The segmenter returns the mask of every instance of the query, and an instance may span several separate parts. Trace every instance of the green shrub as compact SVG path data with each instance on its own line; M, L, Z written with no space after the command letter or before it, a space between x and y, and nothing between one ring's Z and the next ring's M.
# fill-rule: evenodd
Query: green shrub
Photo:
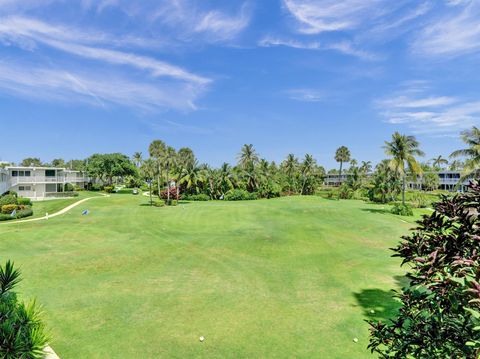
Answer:
M25 209L17 211L15 217L15 219L18 219L28 217L33 215L33 210L30 208L25 208Z
M17 200L17 204L19 205L32 206L32 201L28 198L22 197L18 197Z
M6 204L8 205L3 205L1 208L1 213L4 214L10 214L15 210L17 209L17 205L15 204Z
M192 201L209 201L210 199L210 197L208 195L204 194L198 194L194 195L183 195L182 198L183 200Z
M18 301L17 295L13 290L20 281L20 272L14 268L13 264L9 260L4 266L0 266L0 316L1 320L0 331L0 358L29 358L36 359L45 357L43 350L49 341L45 331L45 327L40 317L40 311L34 301L27 304Z
M105 192L109 193L113 193L115 189L113 186L106 186L103 188Z
M424 193L420 192L416 192L414 193L413 193L411 201L412 207L417 208L425 208L431 205L431 203L430 201Z
M342 184L339 189L339 198L344 199L352 199L354 194L354 192L350 187L345 184Z
M18 202L17 197L12 194L8 194L0 198L0 207L7 205L18 204Z
M418 222L418 226L410 235L402 237L402 241L393 249L395 257L399 258L408 271L406 275L407 282L395 295L396 301L400 303L400 309L391 315L389 320L371 321L369 348L380 358L478 358L480 351L480 275L479 271L480 263L478 234L480 199L480 186L473 182L468 193L448 197L444 196L434 206L435 211ZM384 298L387 303L378 303L379 308L385 305L392 299Z
M392 208L391 211L392 214L404 216L413 216L413 211L411 206L407 204L399 203L395 203Z
M245 190L239 189L235 189L230 191L226 194L224 199L228 201L232 201L251 200L256 200L257 198L257 194L255 193L251 193Z

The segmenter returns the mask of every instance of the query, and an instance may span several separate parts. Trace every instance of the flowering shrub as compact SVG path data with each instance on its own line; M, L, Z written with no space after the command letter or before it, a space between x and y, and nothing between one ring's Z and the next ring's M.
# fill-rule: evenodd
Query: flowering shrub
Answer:
M388 323L371 321L371 335L369 348L384 358L479 358L480 353L480 185L473 182L470 186L470 193L460 194L450 198L444 196L435 206L435 211L418 222L419 226L412 235L403 237L403 241L394 249L394 256L402 258L402 265L407 264L410 269L407 276L410 280L410 286L403 289L397 296L402 305L397 316Z

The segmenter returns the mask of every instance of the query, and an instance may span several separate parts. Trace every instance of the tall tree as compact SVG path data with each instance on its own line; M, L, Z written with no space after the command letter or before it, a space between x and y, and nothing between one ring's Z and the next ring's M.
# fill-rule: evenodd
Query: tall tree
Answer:
M149 189L150 205L152 206L153 202L152 197L152 183L155 178L157 174L158 168L154 160L150 158L144 161L143 161L140 168L140 172L143 179L146 180L149 185Z
M392 135L392 139L390 142L386 141L384 147L386 155L392 157L389 163L390 167L400 175L402 179L402 203L405 204L406 180L407 174L407 170L411 173L416 175L422 173L420 165L414 156L423 156L424 154L419 148L419 143L414 136L406 136L396 132Z
M20 164L20 166L27 167L33 166L36 167L41 167L43 164L40 158L34 157L29 157L24 159L23 159Z
M439 156L432 159L432 167L435 169L440 169L444 166L442 165L448 165L448 160L442 157L444 156L440 155Z
M297 159L294 154L288 154L286 159L285 160L282 164L282 168L287 178L287 181L290 194L296 191L296 177L299 164Z
M371 161L362 161L361 163L360 170L365 174L367 174L371 172L372 170L372 165Z
M223 163L220 168L218 172L219 187L221 194L221 196L225 196L227 192L235 187L236 179L234 174L230 165L226 163Z
M51 163L53 167L62 168L64 168L66 165L64 160L60 158L59 158L52 160L52 163Z
M351 158L350 150L346 147L345 146L341 146L336 150L335 157L335 161L339 163L340 163L339 172L339 179L340 185L342 180L342 178L341 180L343 165L343 163L347 163L350 162Z
M241 152L238 157L239 161L238 165L242 172L246 180L246 187L249 192L254 192L256 187L255 167L259 160L259 157L252 144L245 144L242 148Z
M182 175L179 180L179 185L185 185L187 192L192 193L198 194L200 191L200 187L205 178L203 169L199 166L197 161L188 164L183 170Z
M132 160L136 167L139 168L141 165L143 160L142 153L143 152L135 152L132 157Z
M170 204L170 196L171 180L172 180L171 173L172 169L174 169L176 165L177 161L177 156L176 152L174 148L170 146L167 146L165 150L164 155L165 170L167 178L167 204ZM177 194L178 196L178 191Z
M110 186L113 184L113 177L138 176L137 169L127 156L119 153L113 153L111 154L93 154L88 160L87 170L90 177L97 178L107 182Z
M472 129L468 130L462 132L461 137L463 141L467 146L467 148L461 149L453 152L450 156L452 158L456 158L461 157L465 158L462 174L462 176L459 182L459 184L470 177L478 178L480 174L480 129L474 126Z
M306 154L304 159L300 166L301 188L300 193L303 195L307 194L311 194L311 192L315 190L316 163L316 162L312 155Z
M157 169L156 173L157 177L157 185L158 195L160 196L163 180L162 176L163 172L163 167L164 155L166 148L166 146L164 142L160 140L153 140L149 146L149 155L154 159Z

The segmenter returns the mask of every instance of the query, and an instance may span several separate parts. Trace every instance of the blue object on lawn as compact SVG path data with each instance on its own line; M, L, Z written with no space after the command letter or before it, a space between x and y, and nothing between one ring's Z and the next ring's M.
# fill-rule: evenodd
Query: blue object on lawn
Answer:
M88 210L84 210L82 213L82 215L88 215L89 213L89 211Z
M14 209L10 215L12 216L10 217L15 217L16 213L16 209Z

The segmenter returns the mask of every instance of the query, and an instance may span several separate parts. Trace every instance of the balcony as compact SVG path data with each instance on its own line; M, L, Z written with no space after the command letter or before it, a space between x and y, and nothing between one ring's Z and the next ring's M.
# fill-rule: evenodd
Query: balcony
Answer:
M86 178L82 177L60 176L51 176L53 177L45 176L19 176L17 177L11 177L10 181L10 185L13 186L20 184L32 184L55 183L62 183L60 184L68 183L72 183L85 182Z

